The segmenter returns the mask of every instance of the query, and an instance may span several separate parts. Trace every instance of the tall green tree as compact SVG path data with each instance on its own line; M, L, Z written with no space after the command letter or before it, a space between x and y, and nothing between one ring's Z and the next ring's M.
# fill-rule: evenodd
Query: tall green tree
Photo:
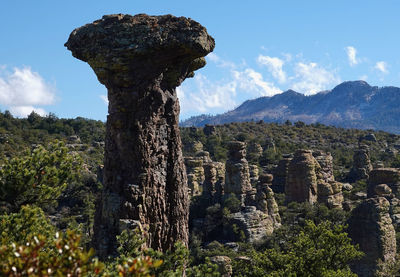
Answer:
M5 158L0 166L0 206L3 211L17 212L22 205L35 205L45 210L51 207L55 207L58 199L62 192L66 188L68 183L73 181L78 177L81 164L81 160L79 156L68 153L68 147L67 149L62 142L57 141L49 144L46 148L40 145L31 151L27 151L24 155L10 159Z

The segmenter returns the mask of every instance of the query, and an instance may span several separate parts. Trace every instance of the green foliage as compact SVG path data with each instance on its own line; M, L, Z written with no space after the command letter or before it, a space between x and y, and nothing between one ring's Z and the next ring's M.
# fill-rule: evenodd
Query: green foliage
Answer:
M57 200L66 188L68 183L77 178L77 172L81 165L81 162L78 156L69 154L67 149L62 142L56 142L48 144L47 149L39 145L32 151L28 151L21 157L17 157L10 159L4 159L0 169L0 199L2 206L12 211L18 211L22 205L36 205L44 209L56 206Z
M40 208L28 206L23 206L18 213L13 213L0 216L0 232L1 238L0 243L3 245L10 245L11 243L22 244L28 241L32 240L32 237L41 235L47 238L47 242L51 242L51 237L54 237L56 230L54 226L49 222L44 213Z
M80 236L70 230L64 234L56 233L55 238L50 238L53 242L51 249L45 248L49 243L46 237L40 235L32 237L23 244L16 244L0 245L0 271L3 276L86 276L90 274L98 275L102 270L103 264L93 257L94 251L92 250L86 251L81 248L80 243Z
M250 258L251 262L239 260L234 263L234 272L239 276L338 276L357 276L352 274L349 268L349 262L360 258L363 254L356 247L351 244L351 240L345 233L342 225L332 225L330 222L326 221L316 225L311 221L306 221L304 228L288 247L285 251L273 249L268 249L262 252L252 251L247 254Z
M227 209L230 213L234 213L239 212L241 207L241 203L239 199L237 198L235 194L231 194L224 200L223 207Z

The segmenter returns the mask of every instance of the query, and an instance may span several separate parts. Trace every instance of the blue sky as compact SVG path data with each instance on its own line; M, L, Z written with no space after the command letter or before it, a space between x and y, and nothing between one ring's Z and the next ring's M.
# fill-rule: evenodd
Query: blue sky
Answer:
M400 86L400 38L398 31L400 24L400 1L357 1L311 1L284 0L276 1L213 1L205 0L201 1L101 0L71 0L67 1L41 0L3 0L0 11L0 110L10 110L15 116L25 116L33 109L42 114L53 112L59 117L73 118L79 116L105 121L107 115L106 90L97 80L89 65L72 57L71 53L63 46L72 30L100 18L103 14L122 13L136 14L141 13L156 15L169 13L178 16L187 16L201 23L216 40L216 49L207 57L208 65L197 72L194 78L186 80L178 90L181 103L181 119L204 113L216 114L232 109L245 100L263 96L273 95L291 88L306 95L331 88L343 81L365 79L369 84L379 86Z

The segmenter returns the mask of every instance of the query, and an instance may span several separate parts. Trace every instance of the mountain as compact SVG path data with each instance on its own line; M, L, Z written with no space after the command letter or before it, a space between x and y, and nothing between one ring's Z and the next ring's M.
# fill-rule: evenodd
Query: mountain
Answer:
M396 87L384 87L370 86L366 81L348 81L340 84L331 90L320 92L314 95L306 96L293 90L289 90L271 97L262 97L255 99L246 101L234 110L214 116L206 115L195 116L181 122L181 126L187 127L192 126L203 126L206 124L219 124L257 120L262 120L266 122L282 122L289 120L293 122L302 121L307 124L314 123L319 123L341 127L352 128L382 130L394 133L400 133L400 88Z

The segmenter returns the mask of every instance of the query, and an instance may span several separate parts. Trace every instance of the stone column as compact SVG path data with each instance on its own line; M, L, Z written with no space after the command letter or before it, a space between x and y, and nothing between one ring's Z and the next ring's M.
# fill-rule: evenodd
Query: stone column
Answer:
M115 254L116 235L120 233L122 226L128 228L140 225L147 236L147 245L155 249L164 251L171 248L176 241L188 242L188 206L187 183L182 156L180 135L178 126L179 106L176 89L187 77L193 77L194 71L206 65L204 56L213 50L215 44L213 38L208 35L206 29L198 23L188 18L169 15L159 16L114 14L105 16L101 19L76 29L71 34L65 46L72 52L73 56L88 63L96 74L99 81L107 87L109 101L105 147L104 170L104 191L96 212L94 243L100 257Z

